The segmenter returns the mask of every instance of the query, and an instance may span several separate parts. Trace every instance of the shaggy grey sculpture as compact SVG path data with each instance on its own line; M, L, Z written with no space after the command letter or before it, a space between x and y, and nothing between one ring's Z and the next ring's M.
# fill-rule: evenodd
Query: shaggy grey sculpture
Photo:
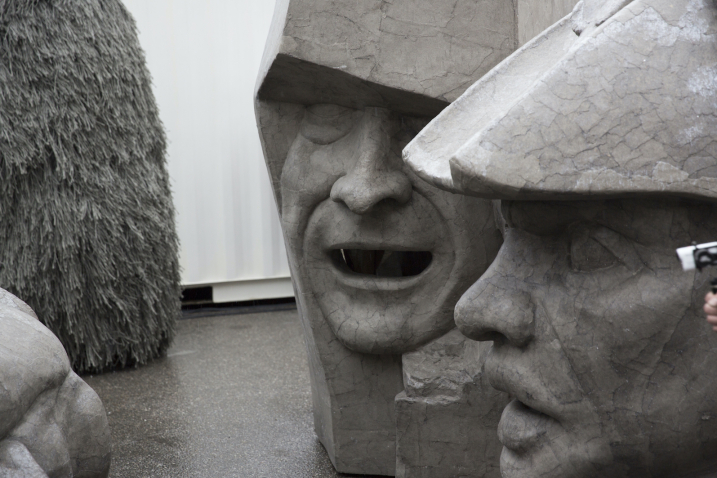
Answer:
M165 139L133 19L119 0L0 0L0 234L0 285L25 300L63 343L77 372L142 363L163 353L171 340L179 307L179 274L172 202L165 163Z

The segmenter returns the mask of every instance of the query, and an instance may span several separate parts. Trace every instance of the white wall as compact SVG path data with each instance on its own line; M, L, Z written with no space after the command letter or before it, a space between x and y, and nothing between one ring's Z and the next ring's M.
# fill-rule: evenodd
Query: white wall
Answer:
M140 41L145 51L161 116L168 136L168 165L177 213L177 227L181 244L180 258L183 285L214 285L215 301L225 301L292 296L288 266L281 232L261 149L253 111L253 90L274 7L273 0L122 0L137 21Z

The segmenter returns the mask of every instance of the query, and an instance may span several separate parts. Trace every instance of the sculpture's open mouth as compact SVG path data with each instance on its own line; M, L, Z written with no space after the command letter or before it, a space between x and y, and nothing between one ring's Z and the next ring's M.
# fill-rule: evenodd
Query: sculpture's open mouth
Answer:
M375 250L353 249L336 249L331 251L332 260L339 268L348 268L352 273L382 277L406 277L417 276L427 269L432 260L432 253L428 251Z

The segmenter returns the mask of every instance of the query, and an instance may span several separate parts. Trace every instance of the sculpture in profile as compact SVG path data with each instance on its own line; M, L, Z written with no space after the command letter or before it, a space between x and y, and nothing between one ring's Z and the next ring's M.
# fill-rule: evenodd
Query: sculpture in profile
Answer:
M703 319L701 308L707 285L706 274L683 272L674 250L693 241L708 242L717 237L717 92L717 7L703 0L607 2L583 0L570 16L549 29L492 70L425 128L404 151L404 158L419 176L455 193L501 200L501 217L506 227L505 242L490 270L465 293L455 309L459 330L473 339L493 342L484 367L491 384L514 397L501 416L498 431L503 447L500 466L503 477L603 477L712 476L717 472L716 383L717 338Z

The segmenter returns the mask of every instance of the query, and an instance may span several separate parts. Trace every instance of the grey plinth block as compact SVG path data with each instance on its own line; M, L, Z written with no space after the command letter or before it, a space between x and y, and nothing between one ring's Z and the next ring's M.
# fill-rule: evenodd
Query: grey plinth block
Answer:
M489 201L446 194L410 173L400 159L400 152L422 127L474 82L518 47L528 25L541 31L571 9L559 2L532 11L530 2L458 0L427 3L419 0L375 1L280 0L277 5L257 84L256 113L264 152L280 214L311 366L316 432L339 472L394 475L396 467L396 410L412 421L418 412L401 399L396 409L394 399L404 389L401 356L441 337L453 328L453 308L460 294L486 270L500 243ZM436 422L425 425L438 434L450 414L440 402L425 396L421 405ZM463 455L465 469L496 468L494 452ZM455 468L450 454L431 463L434 476L449 476ZM414 426L398 436L406 441L406 451L423 437ZM457 398L453 408L480 407L478 394ZM413 468L405 468L405 477L413 476ZM398 462L420 464L410 457ZM454 439L474 440L459 433ZM436 450L438 456L450 452L446 449ZM483 380L476 387L489 387Z
M502 446L495 430L502 411L509 400L507 394L491 388L483 369L484 359L491 345L468 339L455 329L444 336L402 357L405 391L396 398L397 438L397 477L420 478L447 478L470 477L500 478L499 457Z
M41 324L30 307L13 295L0 288L0 413L0 477L15 477L102 478L108 476L110 463L110 432L104 407L96 393L71 370L69 359L58 339Z
M456 307L456 325L471 339L493 342L483 367L490 384L514 397L501 416L497 431L503 447L500 467L503 478L641 477L711 477L717 475L717 401L717 338L701 311L710 273L684 272L675 256L675 247L717 238L717 6L712 1L686 0L584 1L573 12L492 70L429 124L403 152L415 172L440 187L465 194L501 200L501 215L506 224L505 241L492 266L462 297Z

